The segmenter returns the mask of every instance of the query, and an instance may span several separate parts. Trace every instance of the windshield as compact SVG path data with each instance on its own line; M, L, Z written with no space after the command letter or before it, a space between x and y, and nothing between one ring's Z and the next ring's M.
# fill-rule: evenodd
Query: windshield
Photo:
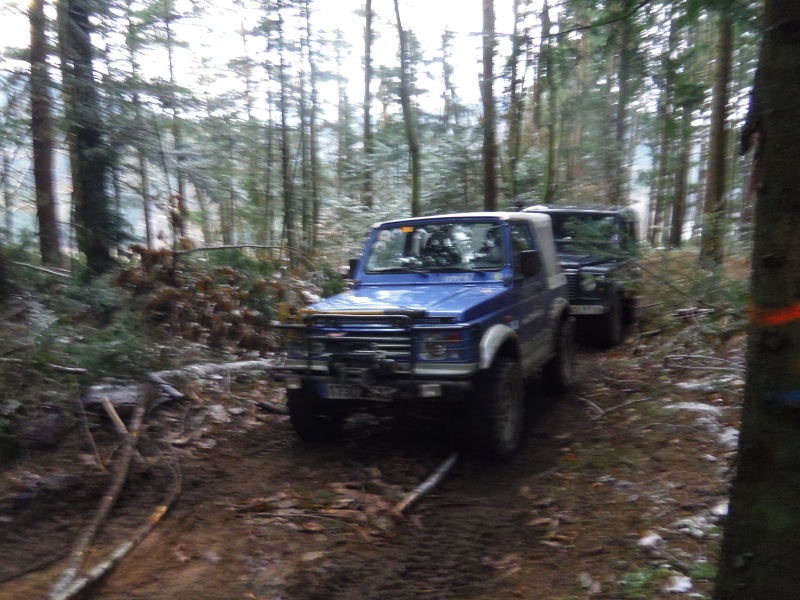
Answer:
M366 258L365 268L367 272L378 272L416 270L428 271L437 270L496 270L503 266L504 258L502 228L498 222L446 222L387 226L379 230Z
M593 214L551 214L554 237L559 251L584 252L594 249L608 248L617 246L619 242L619 230L615 221L615 217L611 215Z

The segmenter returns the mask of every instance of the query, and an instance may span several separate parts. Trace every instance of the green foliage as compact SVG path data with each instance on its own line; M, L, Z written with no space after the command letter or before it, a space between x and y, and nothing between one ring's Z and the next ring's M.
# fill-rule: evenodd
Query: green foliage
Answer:
M689 577L695 580L713 581L716 578L717 570L716 566L707 562L696 562L689 573Z
M329 266L326 265L323 269L324 279L322 282L322 297L325 298L343 292L345 289L345 279L337 272Z
M209 252L206 259L189 258L189 264L195 269L212 271L221 267L229 267L242 272L246 278L270 277L277 271L278 263L264 256L246 249L227 249Z
M665 581L672 573L669 569L663 568L646 567L635 571L623 574L617 582L626 593L626 597L638 599L647 599L652 598L656 588Z
M665 328L683 327L688 323L696 325L699 331L706 335L723 340L732 335L743 330L746 325L749 292L747 274L749 269L744 258L729 257L726 269L703 270L696 267L697 254L679 251L661 251L643 259L639 263L649 281L648 293L652 299L659 298L658 310L652 309L650 314L656 318L655 325ZM685 319L676 319L675 314L686 314Z

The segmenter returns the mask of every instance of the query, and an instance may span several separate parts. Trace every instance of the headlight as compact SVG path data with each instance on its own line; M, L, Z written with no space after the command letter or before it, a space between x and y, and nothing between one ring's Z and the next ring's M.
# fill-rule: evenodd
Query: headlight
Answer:
M447 341L443 334L439 333L434 333L428 334L423 338L422 352L423 358L430 359L442 359L445 355L447 347Z
M586 273L582 273L579 282L581 290L585 292L590 292L594 291L597 287L597 281L595 276L591 274Z
M326 352L326 347L324 342L316 340L318 341L312 341L310 348L310 354L315 355L322 354Z

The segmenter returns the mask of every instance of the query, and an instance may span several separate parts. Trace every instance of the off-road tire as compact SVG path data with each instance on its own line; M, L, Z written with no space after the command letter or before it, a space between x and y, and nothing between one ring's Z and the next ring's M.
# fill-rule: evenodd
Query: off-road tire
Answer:
M623 335L623 308L622 299L618 291L612 289L609 299L609 311L598 318L596 332L596 340L599 345L605 348L611 348L616 346L622 341Z
M499 357L488 370L479 375L470 400L470 414L469 418L470 446L480 456L495 460L506 460L516 451L519 445L523 429L525 408L523 384L519 362L509 358Z
M547 390L556 393L564 393L574 384L574 377L576 349L575 334L575 317L568 317L561 320L555 335L555 354L542 368L542 383Z
M307 441L325 441L337 438L341 433L345 415L337 413L324 411L320 408L318 395L309 389L287 389L287 406L291 424L300 438Z

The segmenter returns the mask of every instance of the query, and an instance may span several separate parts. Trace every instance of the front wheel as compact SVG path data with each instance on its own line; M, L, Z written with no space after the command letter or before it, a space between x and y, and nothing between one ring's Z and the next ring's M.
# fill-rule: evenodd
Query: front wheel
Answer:
M471 399L470 428L472 432L471 441L474 448L480 455L497 460L507 460L517 449L520 442L524 420L524 393L520 367L517 361L509 358L499 357L488 370L480 375Z
M319 404L319 398L315 392L305 389L287 389L287 406L291 424L300 438L309 441L322 441L334 439L341 433L344 420L344 415L335 412L323 411Z
M616 346L622 341L623 335L623 306L621 297L615 290L609 298L609 309L607 313L599 317L597 342L605 348L610 348Z

